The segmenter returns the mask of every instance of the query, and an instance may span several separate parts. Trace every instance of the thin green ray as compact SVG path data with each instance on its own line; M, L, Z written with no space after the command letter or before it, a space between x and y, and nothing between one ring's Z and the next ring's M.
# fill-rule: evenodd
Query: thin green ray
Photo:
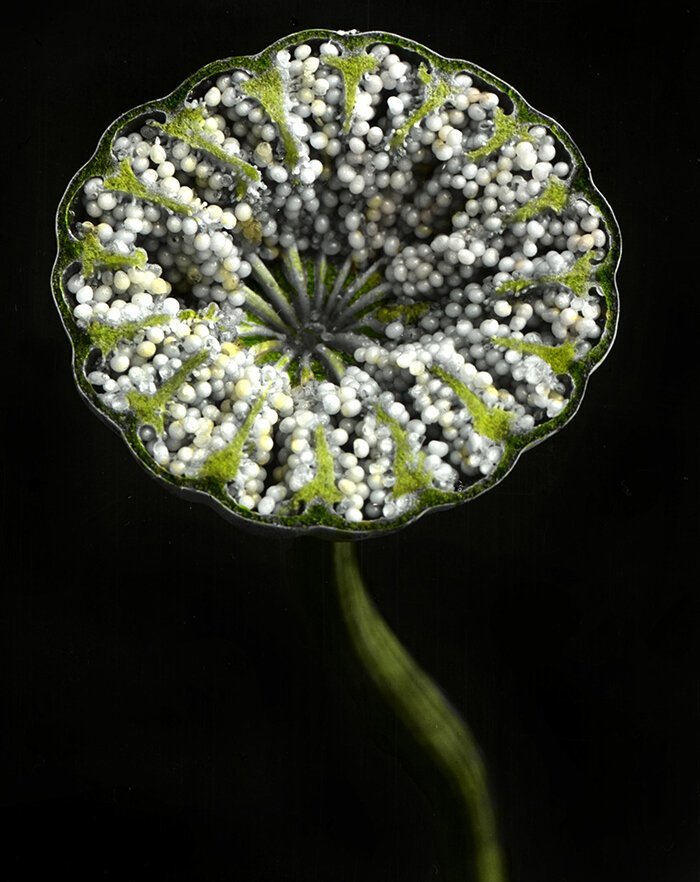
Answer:
M307 294L310 300L313 301L317 280L317 264L312 258L306 258L303 262L303 268L306 281L306 286ZM320 255L321 258L324 255Z
M329 298L325 314L329 317L342 315L349 304L354 304L366 294L376 289L383 281L383 276L377 269L380 265L380 261L375 262L361 273L357 273L352 267L351 263L347 260L340 272L336 277L333 289Z
M313 263L310 260L307 265L307 277L309 281L308 291L315 309L320 310L324 303L324 299L327 295L326 280L328 269L328 263L325 256L322 252ZM313 269L310 273L309 264L313 265Z
M465 157L474 162L478 162L486 158L516 137L520 140L533 140L528 131L528 123L522 123L518 121L514 113L508 115L498 106L494 112L493 120L494 126L492 134L487 143L480 147L467 153Z
M278 344L270 348L265 348L254 355L254 361L256 365L276 365L283 348L282 344Z
M277 126L284 149L287 163L293 168L299 160L299 150L297 141L288 125L285 104L285 92L284 83L278 67L273 66L268 69L251 77L240 86L246 94L259 101L273 123Z
M318 499L329 505L342 501L343 496L336 486L334 471L334 462L328 446L324 427L319 424L315 429L316 474L306 485L296 492L290 501L291 507L298 507L304 504L308 505Z
M368 313L378 304L387 299L391 294L389 282L379 284L379 285L361 294L357 294L352 300L352 304L343 312L336 327L340 330L353 323L356 318Z
M299 253L297 246L293 246L282 251L282 260L283 272L280 287L291 287L293 295L299 306L301 313L299 317L302 321L308 317L309 310L314 288L313 276L307 276L306 270L314 265L312 261L306 261L306 268Z
M532 287L545 284L557 284L569 289L578 296L585 296L594 275L593 266L594 253L589 251L576 260L572 267L564 273L547 275L536 278L510 280L505 282L496 289L496 295L518 293Z
M277 332L264 326L245 323L245 326L239 326L239 334L234 345L246 348L253 348L263 343L280 342L280 338Z
M491 341L496 345L502 346L522 353L536 355L544 361L558 374L566 374L570 372L571 366L575 359L576 353L575 345L571 340L555 347L540 343L528 342L523 340L510 338L494 337Z
M324 255L321 268L322 270L320 276L323 286L327 289L328 293L334 289L336 280L340 269L338 265L332 262L326 260Z
M149 395L132 390L126 396L130 407L139 423L153 426L159 434L164 431L164 413L167 405L194 370L206 361L210 354L208 350L204 349L184 361L180 369L170 378L161 385L154 395Z
M256 364L262 364L271 363L279 358L279 354L283 349L284 345L281 340L265 340L253 345L251 349Z
M124 255L108 250L102 245L95 228L86 230L84 237L74 244L82 264L82 273L85 278L91 277L98 265L110 270L116 270L128 267L143 268L147 261L147 253L144 249L136 248L132 254Z
M256 182L261 180L261 173L256 167L237 156L226 152L206 131L206 118L202 109L199 105L194 107L185 107L166 122L158 125L169 136L185 142L190 146L208 153L220 162L229 166L240 176L250 182Z
M296 388L305 386L309 382L328 379L327 369L318 358L311 358L308 353L303 353L299 355L290 354L286 371L289 377L291 385Z
M340 382L346 371L347 365L341 354L337 351L323 344L318 344L317 349L320 360L325 363L327 369L326 373L330 373L335 382Z
M246 299L246 304L255 316L258 321L262 320L275 329L284 332L290 331L288 327L272 306L259 294L245 285L240 285L239 289L244 295Z
M566 183L555 177L550 177L544 191L538 196L523 205L507 217L507 222L511 224L528 221L546 210L551 210L557 213L562 212L568 203L569 197L569 189Z
M295 312L291 304L291 297L286 284L280 283L284 278L280 272L280 280L275 276L257 254L253 253L248 255L248 260L251 265L256 281L263 290L266 299L274 310L291 326L296 325L297 319Z
M413 112L399 129L394 132L390 140L390 146L394 149L402 146L412 127L418 125L423 118L441 106L450 96L452 91L448 82L440 77L432 77L422 62L418 71L418 77L426 87L426 97L422 104L417 108Z
M373 269L371 272L366 272L354 278L351 283L347 285L347 290L349 295L349 299L343 298L343 306L346 302L353 304L359 300L364 295L374 290L385 281L384 277L382 273Z
M350 132L360 81L365 74L376 71L378 59L373 55L362 52L348 56L325 56L323 60L325 64L338 70L343 76L345 96L344 112L345 116L343 128L344 133Z
M306 279L304 265L296 245L294 244L288 248L283 250L282 255L282 261L285 266L293 276L295 283L306 286Z
M313 364L306 354L297 360L296 367L297 367L295 384L302 386L317 379Z
M106 189L125 193L142 200L147 201L165 208L174 213L189 215L193 214L193 208L147 187L137 178L128 159L123 159L119 164L118 170L104 179L104 185Z
M378 407L376 411L376 416L379 422L383 423L390 431L395 448L393 466L396 481L391 491L396 498L425 488L431 485L431 477L423 466L424 454L420 451L416 452L411 449L406 432L397 420Z
M503 441L509 436L513 418L512 414L499 408L489 408L475 392L440 366L434 366L430 368L432 374L445 382L470 411L474 426L479 433L495 441Z

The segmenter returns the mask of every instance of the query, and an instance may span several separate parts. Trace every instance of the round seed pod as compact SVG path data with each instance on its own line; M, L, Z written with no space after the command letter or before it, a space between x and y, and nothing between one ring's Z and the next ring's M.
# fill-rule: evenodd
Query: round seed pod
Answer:
M107 129L92 160L73 178L57 212L59 251L53 276L54 295L74 348L74 373L83 396L124 438L141 463L156 477L249 526L344 539L364 538L402 527L423 514L467 501L502 480L524 450L556 431L577 412L590 374L613 342L617 318L616 269L620 253L619 228L577 148L559 124L531 108L513 88L469 62L450 59L394 34L310 30L282 39L258 55L223 59L201 69L166 98L129 110Z

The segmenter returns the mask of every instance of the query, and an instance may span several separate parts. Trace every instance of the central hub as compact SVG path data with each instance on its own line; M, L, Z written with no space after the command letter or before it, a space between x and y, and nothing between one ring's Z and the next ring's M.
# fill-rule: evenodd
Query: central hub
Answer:
M310 321L309 323L300 325L295 334L289 341L292 348L300 355L312 352L321 344L328 342L330 335L324 325L317 321Z

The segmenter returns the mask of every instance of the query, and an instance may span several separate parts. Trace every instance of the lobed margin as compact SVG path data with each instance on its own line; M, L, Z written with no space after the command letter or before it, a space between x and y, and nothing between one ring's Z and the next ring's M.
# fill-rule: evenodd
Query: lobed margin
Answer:
M622 248L620 229L610 205L594 184L589 167L568 132L556 121L533 108L512 86L474 63L443 56L417 42L383 31L345 32L326 29L311 29L289 34L255 55L234 56L209 63L198 70L167 96L135 107L118 117L103 133L92 157L72 178L60 203L56 220L58 252L51 276L53 294L63 325L72 343L72 368L80 393L93 410L128 443L129 449L149 474L164 482L171 491L197 502L205 502L237 525L256 531L274 529L289 537L305 534L333 541L352 541L390 533L416 521L429 511L441 511L466 502L496 486L513 468L521 455L564 427L578 412L590 374L601 364L615 339L619 318L619 298L616 281ZM437 73L450 74L465 72L475 75L510 98L521 121L546 126L568 150L574 167L569 188L599 207L609 235L608 253L597 269L596 283L602 288L606 304L605 328L598 342L581 361L574 364L569 373L574 383L570 399L560 414L523 436L511 436L506 442L503 456L495 472L460 492L447 492L430 489L421 492L414 507L388 523L381 520L351 524L318 504L309 506L301 515L277 518L274 522L237 504L214 479L177 478L152 461L139 437L134 416L116 414L96 401L84 370L85 361L94 346L75 320L66 301L63 281L66 270L76 259L76 241L69 230L72 222L70 207L88 178L107 175L116 165L110 150L115 136L132 120L150 113L173 113L200 82L238 66L255 73L265 70L278 51L296 43L318 39L338 41L351 50L358 50L379 42L387 42L423 56Z

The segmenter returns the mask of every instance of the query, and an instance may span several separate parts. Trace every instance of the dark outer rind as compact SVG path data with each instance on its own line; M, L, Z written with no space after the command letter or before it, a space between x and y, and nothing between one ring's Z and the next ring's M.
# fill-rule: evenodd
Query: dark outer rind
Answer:
M73 353L73 373L82 396L97 414L126 441L132 453L149 473L164 482L174 492L199 502L205 502L237 525L257 531L268 531L272 528L289 537L305 534L336 541L358 540L386 534L408 525L429 511L436 512L461 504L494 487L509 473L522 453L558 431L572 419L581 404L589 374L602 362L615 338L619 316L619 303L615 277L622 251L619 226L610 206L594 185L586 162L566 130L556 121L532 108L514 88L478 65L463 60L446 58L416 42L387 32L346 33L323 29L312 29L288 35L254 56L237 56L210 63L192 75L166 97L133 108L115 120L104 133L93 156L70 181L57 212L56 231L59 249L52 273L52 288L63 325L71 341ZM378 520L351 525L322 506L312 506L299 516L280 518L274 522L236 504L221 485L194 479L177 478L152 461L139 437L135 420L128 415L119 417L100 403L86 377L84 364L92 348L88 337L78 326L65 299L63 281L67 268L78 259L75 240L70 231L70 208L86 180L95 176L105 177L116 166L110 148L115 135L134 119L149 114L173 112L185 101L190 91L204 80L237 67L253 71L265 69L280 49L312 39L336 40L351 49L365 48L375 42L386 42L422 55L439 72L454 74L464 71L477 76L510 98L521 120L546 126L569 151L574 167L569 191L581 195L600 209L609 237L608 253L596 272L596 284L602 289L606 303L605 329L598 342L583 359L572 366L573 389L570 399L561 413L524 436L514 436L506 442L504 454L494 473L458 493L429 490L422 493L416 506L390 522Z

